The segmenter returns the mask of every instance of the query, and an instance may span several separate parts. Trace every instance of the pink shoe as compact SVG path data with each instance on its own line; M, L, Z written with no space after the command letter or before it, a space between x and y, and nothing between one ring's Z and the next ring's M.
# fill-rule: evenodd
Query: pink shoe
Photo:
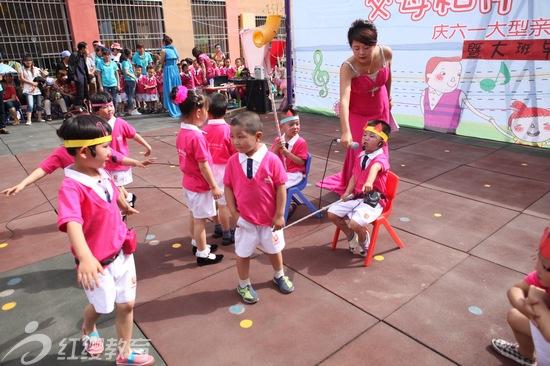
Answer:
M102 354L104 350L103 340L100 337L95 326L94 327L94 331L90 334L86 334L83 325L82 330L82 343L85 350L90 356L94 357L98 356Z
M154 357L148 354L142 352L142 350L131 350L129 355L125 358L120 354L117 355L116 362L116 366L151 366L154 362Z

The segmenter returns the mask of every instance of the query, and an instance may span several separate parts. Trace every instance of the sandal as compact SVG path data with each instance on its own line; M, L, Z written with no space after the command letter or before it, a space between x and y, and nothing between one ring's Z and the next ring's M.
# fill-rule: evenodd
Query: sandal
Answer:
M85 350L91 357L95 357L100 355L104 352L104 347L102 338L100 338L99 334L95 325L94 326L94 330L92 333L88 334L85 333L84 324L82 330L82 344Z
M117 354L116 361L116 366L149 366L153 364L155 360L152 356L146 353L146 350L131 350L129 356L124 358L120 353Z

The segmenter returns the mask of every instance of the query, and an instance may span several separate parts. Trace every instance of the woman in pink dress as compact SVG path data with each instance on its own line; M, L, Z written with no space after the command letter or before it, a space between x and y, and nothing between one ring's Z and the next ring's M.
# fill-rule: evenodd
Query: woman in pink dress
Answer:
M367 122L376 119L388 122L394 131L397 127L390 114L391 102L391 73L392 51L389 47L377 44L377 30L374 24L367 20L359 19L353 22L348 32L348 41L354 54L344 61L340 69L340 119L342 134L339 142L347 151L342 172L329 177L322 181L318 185L340 194L344 192L352 174L354 162L361 150L349 148L352 142L361 142L364 128ZM387 146L384 147L387 155Z

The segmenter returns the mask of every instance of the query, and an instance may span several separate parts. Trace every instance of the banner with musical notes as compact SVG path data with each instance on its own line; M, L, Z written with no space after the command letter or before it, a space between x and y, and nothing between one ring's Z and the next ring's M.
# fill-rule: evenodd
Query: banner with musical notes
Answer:
M358 18L372 20L378 29L378 43L393 49L391 93L393 103L392 114L399 125L441 132L533 146L550 148L550 1L494 0L490 1L472 0L451 1L419 0L343 0L336 3L323 0L302 0L293 2L294 66L294 88L298 109L323 114L337 116L339 112L339 74L342 63L353 55L347 39L347 32L352 22Z

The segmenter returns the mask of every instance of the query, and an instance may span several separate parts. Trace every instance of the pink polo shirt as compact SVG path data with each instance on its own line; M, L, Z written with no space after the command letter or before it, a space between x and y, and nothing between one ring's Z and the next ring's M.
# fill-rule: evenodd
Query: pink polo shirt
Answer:
M237 152L231 142L230 131L230 127L223 118L221 119L212 119L208 121L208 124L203 127L202 130L205 135L212 158L213 164L226 164L230 156Z
M110 146L114 150L119 152L125 156L129 156L129 150L127 142L127 139L131 139L135 137L136 131L128 122L120 118L113 117L112 119L108 121L108 122L112 129L112 140ZM128 166L124 166L118 165L108 162L106 165L105 169L109 171L123 171L131 168Z
M257 155L264 154L252 179L247 178L242 166L248 157L244 154L239 153L230 157L227 166L224 178L224 185L232 189L236 200L237 209L242 217L247 221L256 225L263 226L271 226L276 212L276 188L280 185L284 185L287 180L287 176L283 165L278 157L263 146L266 150L256 152L252 159Z
M361 152L356 159L353 172L355 179L355 183L354 194L359 194L363 192L361 190L368 177L368 173L372 164L379 163L382 168L378 173L373 183L373 189L383 194L386 194L386 182L389 169L390 168L388 159L381 147L368 155L369 159L366 168L362 170L362 161L364 156L366 155L364 151ZM385 207L386 202L382 199L380 203L382 207Z
M308 154L308 150L306 141L298 135L295 135L292 139L288 141L289 146L288 150L293 154L304 160L307 160ZM281 160L283 163L283 158L286 162L286 170L288 173L301 172L305 174L306 170L305 164L301 165L295 163L288 157L284 157L280 152L276 154ZM272 146L271 151L273 151L276 143L277 143L278 137L276 137ZM281 137L285 142L285 133Z
M549 288L542 286L542 285L536 271L533 271L525 277L525 282L526 280L527 284L535 286L544 289L550 296L550 288Z
M200 193L212 190L201 173L199 166L199 162L208 162L211 168L213 164L207 141L202 131L196 126L189 124L181 123L181 127L176 140L176 146L178 154L180 170L183 172L182 187L193 192Z
M65 169L66 177L63 181L58 193L58 219L57 224L60 231L66 232L68 222L75 222L81 224L87 244L95 258L100 261L112 257L119 252L126 237L127 228L121 217L117 202L118 190L107 172L103 169L99 169L101 184L95 179L74 170L71 165ZM109 191L110 202L107 201L105 190ZM76 256L72 247L71 252Z

